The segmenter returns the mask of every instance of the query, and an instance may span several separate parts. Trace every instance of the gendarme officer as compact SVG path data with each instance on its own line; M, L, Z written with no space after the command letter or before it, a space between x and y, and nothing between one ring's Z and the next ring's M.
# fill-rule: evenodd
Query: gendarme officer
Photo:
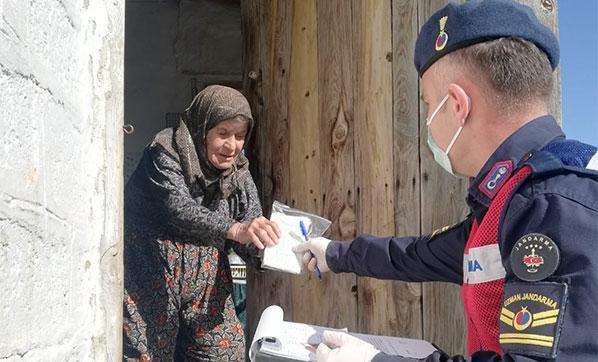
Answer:
M508 0L484 0L448 5L437 12L423 25L416 43L415 64L423 85L423 99L427 107L428 144L438 164L451 174L471 178L467 201L471 213L464 221L423 236L407 237L377 237L361 235L350 243L317 238L299 247L297 251L312 251L314 258L307 252L303 258L311 270L317 265L321 271L352 272L361 276L417 282L426 281L444 281L462 285L463 302L468 324L468 348L473 361L531 361L535 360L598 361L598 180L598 156L596 147L567 139L553 117L548 114L548 102L553 88L552 73L560 61L558 41L552 32L540 23L529 7ZM318 361L401 361L401 357L381 354L372 346L346 334L330 333L318 349ZM426 360L433 361L463 360L461 356L451 358L436 352Z

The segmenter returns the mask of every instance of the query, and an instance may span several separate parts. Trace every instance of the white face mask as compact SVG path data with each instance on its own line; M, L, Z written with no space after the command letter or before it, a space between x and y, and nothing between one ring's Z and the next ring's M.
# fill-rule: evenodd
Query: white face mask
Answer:
M434 155L435 161L450 174L455 175L452 166L450 159L448 155L456 140L461 132L463 127L461 125L457 130L448 146L446 151L443 151L438 145L433 138L431 131L430 125L436 115L449 98L448 93L442 100L433 112L431 116L427 120L427 143Z

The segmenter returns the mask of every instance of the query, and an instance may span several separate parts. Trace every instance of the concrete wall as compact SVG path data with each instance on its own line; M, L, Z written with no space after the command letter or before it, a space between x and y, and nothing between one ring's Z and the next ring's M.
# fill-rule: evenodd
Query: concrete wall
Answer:
M153 135L167 126L166 113L181 113L190 103L195 93L207 85L217 83L241 87L241 38L240 5L239 0L127 0L126 5L125 95L125 123L134 125L135 133L125 136L125 180L134 169L145 145L151 140Z
M121 266L122 152L122 104L124 17L124 0L38 0L32 1L0 0L0 161L0 335L0 360L16 361L121 360L122 270Z

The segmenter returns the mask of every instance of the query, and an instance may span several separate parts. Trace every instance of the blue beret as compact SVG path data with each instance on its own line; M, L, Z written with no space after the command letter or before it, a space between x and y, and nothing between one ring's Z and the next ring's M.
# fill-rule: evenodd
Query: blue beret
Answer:
M504 37L520 37L533 43L547 55L553 70L557 67L559 60L559 43L553 32L539 21L530 7L511 0L471 0L460 5L451 3L438 11L428 19L421 29L416 42L415 53L415 66L420 76L436 61L452 51L482 42Z

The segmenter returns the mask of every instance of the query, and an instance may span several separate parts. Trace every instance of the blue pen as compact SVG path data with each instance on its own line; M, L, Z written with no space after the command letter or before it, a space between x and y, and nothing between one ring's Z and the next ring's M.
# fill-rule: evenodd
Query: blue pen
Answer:
M307 230L303 221L301 220L300 219L299 225L302 233L306 241L309 241ZM316 265L315 270L315 271L319 280L322 280L321 273L318 267ZM310 250L310 254L312 255L312 258L314 256L313 253L312 254Z

